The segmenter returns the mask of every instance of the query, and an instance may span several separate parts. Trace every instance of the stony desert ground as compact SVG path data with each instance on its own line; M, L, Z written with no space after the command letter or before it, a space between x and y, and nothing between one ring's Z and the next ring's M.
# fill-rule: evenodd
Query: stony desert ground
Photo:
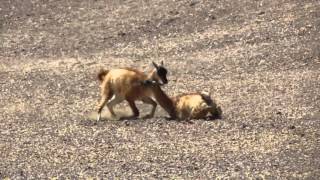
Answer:
M0 179L88 179L215 179L320 179L320 130L320 1L316 0L91 0L84 1L76 0L5 0L0 2L0 175ZM169 72L168 77L170 83L162 88L171 96L186 92L209 91L224 111L222 119L210 121L193 119L191 123L166 120L167 115L159 105L155 117L145 120L117 121L108 119L108 111L104 111L104 120L96 123L94 119L94 108L99 98L99 83L96 76L100 68L133 67L148 72L152 61L158 62L163 61ZM116 107L119 113L130 113L125 102ZM141 114L149 112L150 107L139 103Z

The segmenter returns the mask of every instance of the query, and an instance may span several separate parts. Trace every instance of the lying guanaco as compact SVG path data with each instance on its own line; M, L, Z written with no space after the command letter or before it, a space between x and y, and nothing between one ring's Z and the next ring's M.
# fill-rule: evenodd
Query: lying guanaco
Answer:
M133 113L133 115L127 118L131 119L139 117L139 111L135 103L136 100L140 100L145 103L152 105L151 112L143 118L153 118L157 105L157 103L151 98L154 97L159 104L167 111L171 118L175 118L175 109L173 103L169 97L162 90L160 86L168 83L167 76L167 69L163 66L163 62L159 65L152 61L154 68L148 75L138 70L129 68L124 68L108 70L101 70L98 74L98 78L102 84L100 84L101 90L101 99L97 107L98 113L97 117L97 121L99 121L101 117L101 112L104 106L106 105L110 112L111 116L115 117L116 115L113 109L115 105L120 103L125 100L127 101Z
M195 93L191 93L179 95L172 98L172 100L175 106L177 115L176 113L177 118L181 120L183 119L187 120L194 119L205 119L208 113L210 113L214 119L219 118L221 118L222 111L221 109L212 98L210 94L202 93L197 93L199 92Z

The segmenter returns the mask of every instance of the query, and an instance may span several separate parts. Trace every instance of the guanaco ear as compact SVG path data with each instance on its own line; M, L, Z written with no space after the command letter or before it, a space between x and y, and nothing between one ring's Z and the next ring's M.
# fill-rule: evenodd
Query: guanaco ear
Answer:
M157 69L159 68L157 64L156 63L152 61L153 66Z
M162 60L160 64L161 64L162 67L164 65L163 60Z

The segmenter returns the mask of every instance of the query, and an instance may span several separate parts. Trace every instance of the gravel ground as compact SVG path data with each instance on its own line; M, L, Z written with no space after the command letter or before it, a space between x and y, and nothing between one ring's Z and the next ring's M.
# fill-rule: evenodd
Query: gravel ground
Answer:
M47 178L68 179L96 178L145 179L210 179L214 178L235 179L319 179L320 175L320 97L320 0L193 0L91 0L85 1L71 0L67 1L57 0L9 0L0 3L0 179L42 179ZM213 121L195 120L190 123L166 120L167 115L159 105L155 117L147 120L117 121L108 119L108 113L104 111L105 121L94 122L94 108L99 98L99 83L95 76L100 68L134 67L146 71L151 68L151 61L159 62L163 60L169 72L169 84L163 88L171 96L187 92L210 91L223 111L223 119ZM129 114L127 103L116 106L118 113ZM139 103L141 114L147 113L151 108Z

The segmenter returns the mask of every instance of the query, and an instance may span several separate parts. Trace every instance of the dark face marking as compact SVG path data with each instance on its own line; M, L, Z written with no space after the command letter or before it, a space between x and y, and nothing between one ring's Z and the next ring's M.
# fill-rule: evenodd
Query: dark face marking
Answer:
M167 69L162 66L158 66L157 71L157 73L160 78L164 84L167 84L168 83L167 76Z

